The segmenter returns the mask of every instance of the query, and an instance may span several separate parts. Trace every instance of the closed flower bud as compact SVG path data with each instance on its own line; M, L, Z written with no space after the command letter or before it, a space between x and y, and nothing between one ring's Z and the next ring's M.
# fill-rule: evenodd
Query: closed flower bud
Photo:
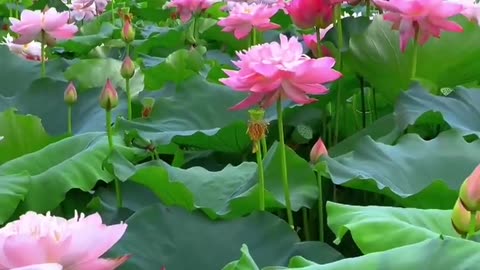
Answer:
M452 225L457 232L461 235L465 235L468 233L470 224L471 217L471 213L467 210L464 207L460 199L457 199L457 200L452 211L452 218L451 216ZM477 213L476 218L477 219L475 225L476 223L475 231L476 231L480 230L480 213Z
M330 0L292 0L287 6L286 8L294 23L298 27L302 29L306 29L316 27L325 28L333 22L334 16L334 6Z
M472 174L468 176L461 186L460 189L459 197L466 209L470 211L480 211L480 165L478 165L472 173Z
M133 26L132 25L130 20L125 20L124 23L121 33L121 37L124 42L127 43L131 43L135 38L135 30Z
M110 79L107 79L107 81L103 90L100 97L100 106L106 110L109 111L116 107L118 104L118 94L112 83Z
M135 65L134 63L129 56L126 56L122 64L120 74L121 72L121 76L125 79L129 79L133 77L135 73Z
M66 89L64 93L64 101L69 105L73 105L77 100L77 92L73 82L70 82Z
M328 155L328 152L321 138L319 138L312 148L310 154L310 162L313 164L317 163L321 156Z

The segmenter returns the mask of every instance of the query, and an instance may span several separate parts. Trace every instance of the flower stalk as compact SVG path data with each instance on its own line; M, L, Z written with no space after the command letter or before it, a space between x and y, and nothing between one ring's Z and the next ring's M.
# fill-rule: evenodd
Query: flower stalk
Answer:
M291 206L291 200L288 179L287 163L286 154L286 150L284 134L284 126L283 119L282 102L280 97L277 102L277 114L278 124L279 140L279 144L281 159L281 165L282 181L284 192L285 202L287 210L287 217L289 225L294 229L294 223L292 211Z
M259 193L259 211L265 211L265 187L264 168L261 145L261 141L264 140L268 131L268 125L264 119L265 111L262 109L253 109L248 111L250 116L247 132L249 136L253 143L253 147L252 151L256 154L258 169Z

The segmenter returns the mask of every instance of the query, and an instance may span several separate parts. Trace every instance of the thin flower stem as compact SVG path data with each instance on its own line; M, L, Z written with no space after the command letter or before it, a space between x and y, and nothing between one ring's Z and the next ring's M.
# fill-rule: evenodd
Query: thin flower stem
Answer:
M262 152L259 146L259 142L254 142L258 145L254 148L256 149L256 154L258 169L259 192L259 210L261 211L265 211L265 188L264 169L262 156Z
M11 6L9 9L9 17L13 17L13 10ZM11 1L12 7L14 5L12 3L14 3L14 0Z
M373 114L374 120L377 120L378 119L377 108L376 96L376 92L375 88L371 87L372 93L373 105L372 103L373 109Z
M198 43L197 38L197 20L198 16L195 15L192 24L193 22L193 35L194 43L196 44Z
M41 36L41 77L45 77L46 75L46 71L45 54L45 46L46 40L45 33L46 32L42 31Z
M112 0L111 5L111 16L112 24L114 24L115 18L114 8L115 0Z
M471 211L470 214L470 222L469 231L467 237L467 238L471 238L475 233L476 221L476 215L477 211Z
M281 98L279 98L277 102L277 116L278 122L279 140L279 144L281 159L281 165L282 179L286 206L287 210L287 217L289 225L294 229L294 223L293 216L291 208L291 201L288 180L287 164L286 155L286 150L284 134L283 119L283 115Z
M73 134L72 129L72 107L73 107L70 103L67 108L67 132L70 137Z
M321 43L321 36L320 29L321 31L320 27L315 27L316 38L317 42L317 58L321 58L323 55L322 56Z
M324 242L324 211L323 192L323 188L322 179L321 175L317 172L316 171L318 190L318 206L319 226L319 241Z
M252 42L251 46L253 46L257 44L257 42L256 38L257 32L255 27L253 27L251 37L252 35Z
M366 17L369 18L370 18L371 12L371 5L370 0L366 0Z
M343 35L343 31L341 15L342 11L340 4L335 7L336 22L338 43L339 52L337 61L338 61L338 69L341 73L343 69L342 52L344 46ZM336 109L335 122L335 127L333 143L334 145L337 144L338 140L340 120L340 114L342 85L342 81L341 79L337 81L337 93L335 111Z
M361 77L359 78L360 82L361 99L361 103L362 121L362 127L363 129L366 128L367 121L366 120L366 100L365 96L366 96L364 84L365 84L364 81L363 77Z
M264 157L267 155L268 149L265 135L261 140L262 153Z
M418 51L418 44L416 36L413 42L413 53L412 60L411 79L413 80L415 78L416 74L417 63Z
M302 208L302 209L303 227L305 239L306 241L310 241L311 240L310 229L308 215L308 209L306 208Z
M126 78L128 79L125 79L126 93L127 97L128 113L128 120L132 120L132 100L130 86L130 79Z
M110 153L114 150L113 137L113 133L111 124L112 122L112 114L111 110L106 110L106 124L108 141ZM115 177L114 181L115 189L117 204L117 208L121 208L123 204L122 199L122 195L120 187L120 183L119 179Z

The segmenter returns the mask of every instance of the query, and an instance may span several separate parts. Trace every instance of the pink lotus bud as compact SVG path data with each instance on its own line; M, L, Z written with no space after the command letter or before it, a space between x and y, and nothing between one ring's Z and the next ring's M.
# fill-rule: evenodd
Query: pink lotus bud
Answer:
M129 56L126 56L122 64L120 74L121 72L121 76L125 79L129 79L133 77L135 73L135 65L134 63Z
M457 200L452 211L452 218L451 216L452 225L457 232L461 235L465 235L468 233L470 224L471 216L471 212L468 211L463 205L460 199L457 199ZM476 231L480 230L480 213L477 213L476 218L476 224L475 231Z
M135 30L133 26L132 25L130 20L125 20L124 23L121 33L121 37L124 42L127 43L131 43L135 38Z
M69 105L73 105L77 100L77 92L73 82L70 82L66 89L64 93L64 101Z
M330 0L292 0L286 8L294 23L296 25L300 28L305 29L316 27L325 28L330 25L333 21L334 17L334 6Z
M118 94L112 83L110 79L107 79L106 85L105 86L101 94L100 99L100 106L106 110L109 111L117 106L119 101L118 100Z
M459 197L466 209L470 211L480 211L480 165L478 165L472 173L463 183L460 188Z
M317 163L321 156L326 155L328 155L328 152L321 138L319 138L312 148L310 154L310 162L313 164Z

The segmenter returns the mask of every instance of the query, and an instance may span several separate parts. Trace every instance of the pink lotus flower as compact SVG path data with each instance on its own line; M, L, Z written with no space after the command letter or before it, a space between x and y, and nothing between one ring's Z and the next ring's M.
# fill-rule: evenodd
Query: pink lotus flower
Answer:
M334 5L328 0L293 0L287 5L286 9L291 17L294 24L300 28L305 29L316 27L324 28L333 23L334 13Z
M320 138L319 138L312 148L310 154L310 162L313 164L317 163L319 159L323 156L329 155L325 145L324 144L322 139Z
M0 43L0 45L6 45L12 53L13 53L20 56L25 59L31 61L41 61L41 43L36 41L33 41L27 44L15 44L14 42L14 38L9 34L4 38L4 42Z
M71 9L70 16L73 20L78 21L91 21L97 16L101 15L105 10L109 0L74 0L69 4L67 0L61 0L65 5Z
M250 96L230 109L236 110L245 109L258 104L265 108L269 107L274 103L281 98L288 98L298 104L307 104L317 100L309 97L308 94L315 94L319 95L328 93L328 89L322 84L333 81L341 77L342 74L332 69L335 64L335 59L329 57L325 57L317 59L311 59L303 53L302 45L295 36L288 39L285 35L280 35L280 43L275 42L252 46L249 50L237 53L239 60L232 62L241 69L237 71L229 70L224 70L229 77L220 81L236 91L245 92L249 92Z
M238 39L242 39L248 36L252 29L254 28L259 31L265 31L280 28L280 26L270 22L270 18L278 11L278 7L270 7L266 5L254 3L250 4L243 2L241 3L234 3L229 13L228 17L220 19L218 25L223 27L223 32L233 32L235 37Z
M86 217L82 213L79 217L75 212L75 217L69 220L59 217L37 214L33 212L27 212L17 220L9 223L4 227L0 229L0 270L4 270L30 266L37 264L56 263L69 270L111 270L116 268L127 260L129 256L125 256L112 260L99 258L121 238L127 227L126 223L109 226L102 224L101 218L97 213ZM57 267L47 269L62 269ZM24 268L33 270L35 268Z
M182 22L188 22L191 18L193 14L203 11L209 8L215 3L221 1L219 0L171 0L169 4L168 3L168 7L175 8L177 9L179 14L180 14L180 18Z
M470 20L474 21L480 24L480 4L476 3L476 1L474 0L448 0L451 2L460 4L463 6L463 10L461 14Z
M401 50L405 51L410 39L415 39L421 45L425 44L431 37L439 38L442 31L457 32L463 32L463 28L459 25L447 19L461 13L463 9L462 5L442 0L392 0L388 1L382 0L373 0L379 7L387 11L383 16L386 21L394 22L392 28L400 31L400 42Z
M318 47L316 34L309 34L307 35L303 35L303 38L307 46L312 52L315 57L318 57ZM320 40L322 40L328 32L329 30L333 28L333 23L326 28L324 29L320 29ZM330 52L326 46L322 46L321 49L321 56L331 56Z
M45 264L39 264L31 265L23 267L13 268L9 270L63 270L63 266L59 264L53 263L47 263Z
M64 40L72 38L78 29L75 25L68 23L69 17L69 12L64 12L58 13L55 8L49 8L46 12L26 10L22 11L20 20L14 18L10 18L10 22L12 23L11 30L20 35L20 37L14 42L18 44L26 44L34 40L41 40L41 34L45 33L47 40Z

